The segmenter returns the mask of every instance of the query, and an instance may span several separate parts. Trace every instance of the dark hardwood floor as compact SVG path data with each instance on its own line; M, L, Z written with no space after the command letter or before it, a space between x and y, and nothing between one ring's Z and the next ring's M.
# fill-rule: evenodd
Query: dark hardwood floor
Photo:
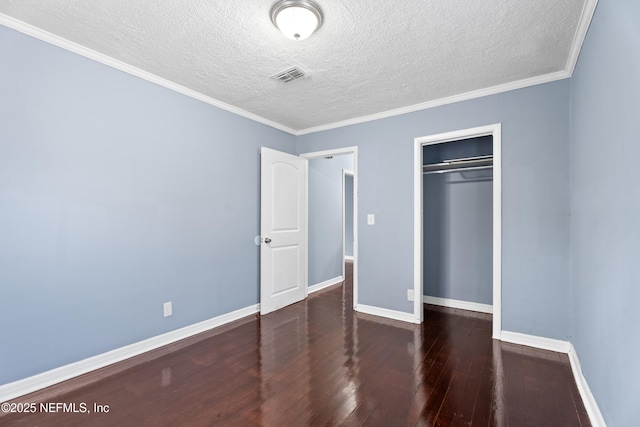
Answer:
M491 315L426 306L424 325L413 325L352 312L351 283L347 282L312 295L307 300L263 317L257 315L15 400L21 403L53 403L59 412L24 414L0 414L0 425L5 426L253 426L315 426L334 425L357 426L589 426L588 417L579 396L566 355L493 341L491 337ZM69 413L55 403L75 404L80 412L85 404L89 413ZM95 413L94 404L108 406L108 413Z

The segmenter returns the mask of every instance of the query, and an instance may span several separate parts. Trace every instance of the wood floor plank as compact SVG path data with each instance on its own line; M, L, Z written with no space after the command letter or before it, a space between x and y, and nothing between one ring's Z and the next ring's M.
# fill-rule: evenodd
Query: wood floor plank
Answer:
M354 312L352 308L351 276L352 266L349 262L345 282L313 294L306 300L265 316L252 316L225 326L15 400L14 403L90 405L92 413L38 411L32 414L0 413L0 426L191 426L503 426L590 426L588 416L580 398L566 355L491 340L491 315L425 305L424 324L415 325ZM109 406L109 413L95 413L93 403Z

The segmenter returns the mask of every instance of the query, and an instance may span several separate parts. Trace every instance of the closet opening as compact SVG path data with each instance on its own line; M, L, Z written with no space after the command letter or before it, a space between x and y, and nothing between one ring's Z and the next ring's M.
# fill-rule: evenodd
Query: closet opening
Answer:
M493 298L492 293L492 221L493 143L491 134L479 137L423 146L423 299L425 303L488 313L492 313Z
M500 124L415 139L416 166L415 171L415 273L414 294L421 296L414 301L415 316L417 321L422 321L424 303L493 314L493 337L500 340L501 322L501 203Z

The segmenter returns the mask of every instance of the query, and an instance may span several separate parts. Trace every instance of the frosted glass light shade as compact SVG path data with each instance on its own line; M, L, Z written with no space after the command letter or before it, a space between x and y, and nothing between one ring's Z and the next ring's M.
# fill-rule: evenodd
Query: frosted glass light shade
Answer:
M307 0L283 0L274 5L271 14L272 21L277 28L288 38L295 40L304 40L316 31L322 23L322 14L319 8L314 2Z

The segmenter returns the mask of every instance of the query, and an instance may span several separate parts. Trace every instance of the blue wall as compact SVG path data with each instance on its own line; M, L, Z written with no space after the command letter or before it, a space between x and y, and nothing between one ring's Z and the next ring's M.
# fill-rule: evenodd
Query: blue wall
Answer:
M343 269L343 240L342 236L343 206L343 186L342 181L343 169L353 170L353 154L336 156L309 160L308 174L309 240L309 265L308 282L310 286L341 276Z
M484 171L482 179L465 178L460 172L425 175L423 179L424 199L423 217L424 221L424 233L423 246L424 256L423 267L424 295L492 305L493 291L492 273L493 261L493 237L492 233L493 213L493 205L491 171ZM468 170L467 175L474 172Z
M407 289L413 289L413 168L414 138L428 135L502 122L503 183L502 205L503 245L502 267L503 279L503 329L563 340L568 340L570 324L569 255L569 144L569 80L551 83L379 120L301 136L296 140L299 153L358 145L359 200L359 303L405 312L413 312L412 303L407 301ZM376 225L366 225L366 214L376 214Z
M0 290L0 325L4 325L0 354L0 385L229 312L259 303L258 249L252 241L259 231L259 146L293 152L295 137L216 108L0 26ZM167 319L162 316L162 302L172 301L174 314Z
M634 125L640 108L639 3L623 0L599 4L573 79L561 81L328 131L294 137L160 87L0 26L0 243L0 324L20 326L5 329L0 354L0 385L259 302L258 248L252 242L259 229L259 146L299 153L358 145L359 149L359 265L360 303L411 313L405 290L413 289L413 141L416 137L501 122L503 127L503 242L503 329L574 342L586 377L609 425L633 425L632 410L640 393L638 366L632 356L640 350L635 325L640 324L638 310L631 306L638 297L638 276L640 191L635 183L640 156ZM174 302L174 316L162 318L162 302ZM376 213L376 226L366 226L366 214Z
M354 179L354 175L345 175L345 186L344 190L345 194L345 240L344 244L345 248L345 256L354 256Z
M640 369L637 358L640 351L640 312L637 307L640 296L640 149L638 133L638 120L640 108L640 4L637 0L600 1L586 39L572 81L571 198L571 266L574 316L571 339L580 358L584 375L609 427L638 425L638 403L640 399Z

